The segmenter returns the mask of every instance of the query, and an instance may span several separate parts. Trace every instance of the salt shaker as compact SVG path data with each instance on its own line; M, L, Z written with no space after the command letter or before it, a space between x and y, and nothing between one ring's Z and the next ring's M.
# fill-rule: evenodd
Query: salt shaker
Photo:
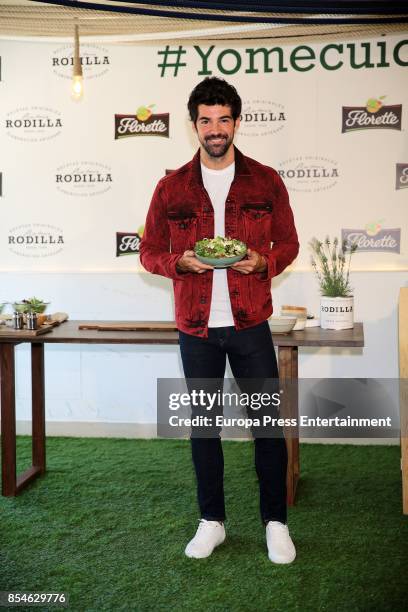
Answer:
M18 312L14 312L12 317L14 330L15 329L23 329L24 321L23 314Z
M37 314L34 312L30 312L26 314L27 329L32 330L36 330L38 326Z

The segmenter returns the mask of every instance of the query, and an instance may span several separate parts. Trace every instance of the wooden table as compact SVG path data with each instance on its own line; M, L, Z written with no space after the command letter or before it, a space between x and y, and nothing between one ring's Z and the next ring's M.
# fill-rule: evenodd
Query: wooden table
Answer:
M0 382L2 469L2 496L15 496L33 480L46 471L45 429L45 391L44 344L105 344L174 345L178 344L178 332L170 330L151 331L112 331L78 330L79 324L103 323L99 321L67 321L47 334L33 337L26 335L15 336L11 329L9 335L0 335ZM280 377L296 379L298 375L298 347L364 347L363 323L356 323L353 329L336 331L311 328L286 335L274 335L274 342L278 349L278 357ZM15 347L22 342L29 342L31 347L32 393L32 466L17 476L16 467L16 426L15 403ZM294 505L297 482L299 478L299 438L287 437L288 455L288 471L287 475L288 495L288 505ZM298 419L299 414L297 401L293 401L286 409L291 417Z

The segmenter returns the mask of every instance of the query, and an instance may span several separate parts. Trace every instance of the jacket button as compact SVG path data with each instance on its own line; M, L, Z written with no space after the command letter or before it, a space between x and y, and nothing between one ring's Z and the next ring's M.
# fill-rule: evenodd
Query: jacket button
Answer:
M211 211L210 210L208 207L206 207L202 210L207 213Z
M207 301L205 296L201 296L200 301L201 304L205 304Z

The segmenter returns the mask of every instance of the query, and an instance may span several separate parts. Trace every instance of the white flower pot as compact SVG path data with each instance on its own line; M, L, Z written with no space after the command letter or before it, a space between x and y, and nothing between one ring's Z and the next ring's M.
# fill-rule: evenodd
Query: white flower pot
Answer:
M322 329L329 329L340 330L353 328L354 322L354 297L331 297L321 296L320 307L320 324Z

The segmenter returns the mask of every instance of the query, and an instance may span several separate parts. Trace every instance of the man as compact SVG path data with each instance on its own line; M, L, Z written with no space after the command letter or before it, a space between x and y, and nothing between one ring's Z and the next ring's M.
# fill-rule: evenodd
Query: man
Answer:
M241 100L234 87L221 79L212 76L199 83L191 93L188 104L193 129L201 145L193 160L159 181L152 199L140 248L140 261L148 271L171 278L174 284L176 321L179 332L181 356L186 379L224 379L227 355L235 379L278 379L278 368L270 330L267 320L272 313L271 279L283 271L297 256L299 244L286 189L276 171L245 156L233 145L234 136L240 124ZM255 437L255 465L260 487L260 514L265 528L269 559L276 563L290 563L297 555L286 524L286 484L287 452L284 437ZM205 437L191 435L191 444L201 518L196 535L184 550L188 557L206 558L225 538L225 515L223 480L223 454L220 436ZM248 248L247 257L225 269L216 269L197 260L193 250L196 241L218 235L244 240Z

